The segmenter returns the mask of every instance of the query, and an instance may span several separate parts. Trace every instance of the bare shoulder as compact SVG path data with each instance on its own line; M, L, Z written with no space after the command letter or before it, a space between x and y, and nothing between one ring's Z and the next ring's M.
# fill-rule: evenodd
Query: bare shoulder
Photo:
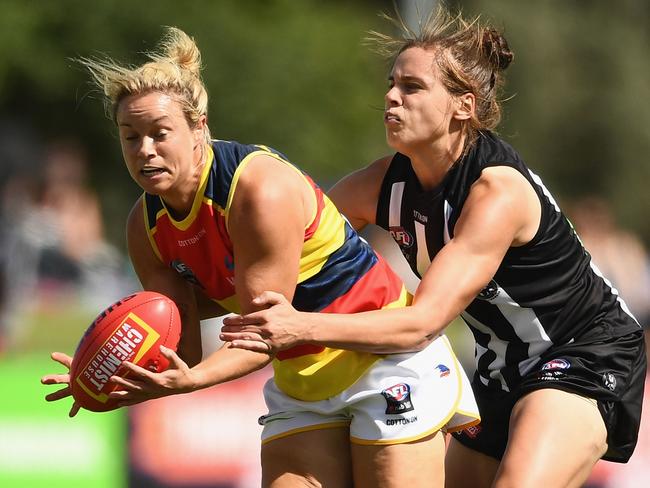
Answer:
M367 224L374 224L381 185L393 156L385 156L360 169L353 172L344 177L327 193L338 208L350 221L356 229L361 229Z
M130 236L134 233L144 233L145 227L144 219L143 200L143 196L140 196L136 201L132 207L129 213L127 220L127 236Z
M257 226L259 231L269 232L269 226L277 226L277 222L273 219L269 219L269 215L281 215L286 219L299 222L303 228L306 224L316 205L313 191L305 178L297 169L286 162L269 154L257 154L248 162L239 175L226 218L228 227L231 234L238 228L247 233L251 231L253 226Z
M257 200L280 198L285 197L288 191L299 189L305 185L305 181L302 175L293 167L287 162L279 159L269 154L258 154L253 156L239 176L237 183L237 193L243 194L246 199L251 198Z
M346 186L350 189L370 189L378 194L380 186L382 182L393 156L386 156L374 161L366 166L355 171L342 178L335 186L332 190L340 186Z
M165 267L156 255L146 227L143 204L143 195L135 203L132 208L128 217L126 229L127 237L127 245L129 256L136 272L143 283L150 271L155 268Z
M495 166L489 167L483 170L478 180L474 183L474 187L483 189L481 191L498 191L505 190L509 188L515 190L522 191L529 187L532 191L531 185L521 172L510 166Z
M532 185L521 172L509 166L495 166L484 169L479 179L472 186L467 202L469 208L481 208L483 213L491 213L490 218L505 218L513 225L514 233L512 245L516 247L524 244L530 241L538 230L541 218L541 202Z

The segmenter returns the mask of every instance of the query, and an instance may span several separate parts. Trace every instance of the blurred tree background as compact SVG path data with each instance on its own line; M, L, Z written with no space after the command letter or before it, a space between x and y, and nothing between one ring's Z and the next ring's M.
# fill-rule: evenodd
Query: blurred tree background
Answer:
M88 77L72 58L107 54L123 61L140 62L161 36L161 25L176 25L195 37L204 56L204 76L210 95L210 124L214 137L275 146L326 186L347 172L386 153L381 115L388 65L361 44L367 30L391 28L376 14L393 9L392 1L251 0L159 0L155 2L112 0L56 0L50 1L0 0L0 175L4 180L11 171L38 171L43 149L49 142L62 139L80 139L89 154L92 185L99 193L110 240L123 247L123 225L127 212L139 192L123 167L115 129L105 116L98 96L88 83ZM650 243L650 222L644 215L650 204L650 194L644 185L650 175L650 66L647 50L650 45L650 3L644 0L595 1L587 2L552 0L465 0L447 2L469 14L479 14L503 28L516 57L508 71L501 135L517 147L530 166L545 179L547 185L562 201L594 192L608 199L620 220ZM21 152L23 161L8 150L17 136L27 140L29 148Z

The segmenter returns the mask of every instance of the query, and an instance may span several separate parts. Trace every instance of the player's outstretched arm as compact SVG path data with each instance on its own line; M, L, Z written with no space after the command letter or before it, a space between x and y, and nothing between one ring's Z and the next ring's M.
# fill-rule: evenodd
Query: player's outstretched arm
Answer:
M266 354L257 354L236 349L222 348L191 369L172 349L160 346L161 353L169 360L170 365L168 369L160 373L155 373L129 362L123 362L122 367L127 371L121 376L113 376L110 380L119 385L122 389L109 393L110 398L120 400L119 407L127 406L170 395L188 393L232 380L248 374L266 365L270 360L270 356Z

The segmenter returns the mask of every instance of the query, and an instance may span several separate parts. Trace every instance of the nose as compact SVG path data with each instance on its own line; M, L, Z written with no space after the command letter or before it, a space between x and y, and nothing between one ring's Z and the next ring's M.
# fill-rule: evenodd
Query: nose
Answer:
M139 158L144 160L148 160L152 158L156 155L155 146L153 138L149 137L143 137L140 142L138 149L137 154Z
M391 86L393 87L389 88L385 95L385 101L386 107L393 107L401 105L401 99L399 91L396 86Z

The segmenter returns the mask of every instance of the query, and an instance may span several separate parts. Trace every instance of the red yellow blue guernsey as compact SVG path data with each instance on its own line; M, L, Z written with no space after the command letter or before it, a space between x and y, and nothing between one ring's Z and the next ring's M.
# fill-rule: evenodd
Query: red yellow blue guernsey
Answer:
M292 304L297 310L308 311L350 313L408 305L411 298L400 280L388 266L351 227L324 193L309 177L294 166L280 153L265 146L249 145L226 141L213 141L192 208L187 217L180 221L174 219L159 196L145 194L143 199L145 222L152 247L159 258L227 310L237 313L240 309L235 294L233 248L227 229L229 210L240 174L253 157L264 154L287 164L301 174L313 192L317 207L312 220L305 230L298 280ZM276 385L287 394L303 401L319 401L335 395L351 386L381 355L334 349L311 345L303 345L279 353L273 362Z

